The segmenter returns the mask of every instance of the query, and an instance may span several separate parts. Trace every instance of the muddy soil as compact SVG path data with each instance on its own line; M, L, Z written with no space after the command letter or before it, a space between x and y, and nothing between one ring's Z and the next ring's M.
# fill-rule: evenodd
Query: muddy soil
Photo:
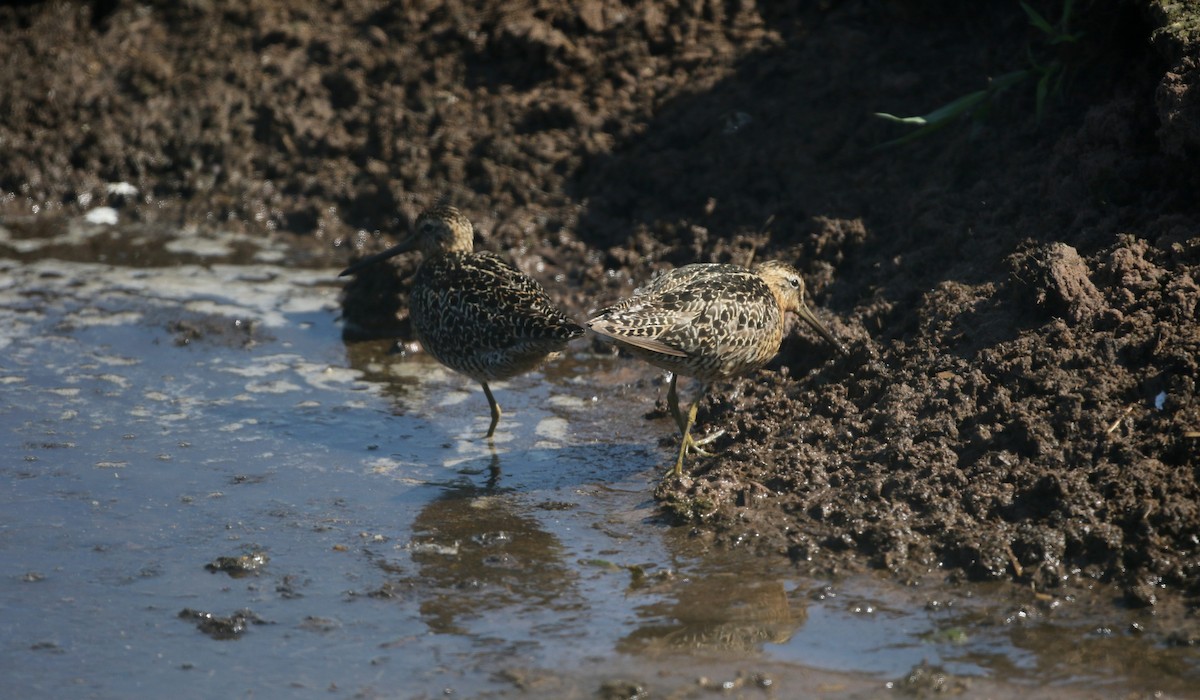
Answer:
M403 235L419 210L444 193L476 222L479 247L507 255L579 317L628 293L656 270L700 260L786 259L806 272L818 315L852 351L843 358L799 327L766 371L714 387L700 405L699 432L724 429L716 457L694 460L685 478L665 480L656 493L666 514L725 547L753 547L830 571L873 565L912 579L938 572L973 579L1011 579L1047 591L1111 580L1134 606L1200 601L1200 402L1198 396L1200 57L1195 18L1155 1L1078 2L1066 28L1076 40L1052 43L1014 2L843 2L783 3L582 0L309 3L296 0L9 2L0 7L0 214L14 235L0 250L19 259L21 238L45 235L47 221L110 205L123 220L253 230L288 241L296 265L336 268ZM416 263L406 258L349 284L345 306L347 336L406 334L403 274ZM1018 69L1031 73L937 132L901 145L879 146L908 132L872 114L922 115ZM663 386L647 380L644 410L661 419ZM663 467L671 458L670 422L656 420L646 429L663 431ZM1053 22L1062 2L1030 3ZM1199 624L1179 633L1178 644L1200 641ZM1057 66L1039 99L1039 76Z

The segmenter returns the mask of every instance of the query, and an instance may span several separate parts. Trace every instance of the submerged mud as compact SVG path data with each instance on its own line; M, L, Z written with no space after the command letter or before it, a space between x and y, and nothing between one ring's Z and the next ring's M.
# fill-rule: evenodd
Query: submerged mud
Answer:
M656 270L695 261L789 260L805 271L820 318L852 351L840 358L804 329L795 330L767 371L714 387L701 402L698 431L723 429L717 456L693 462L685 478L664 480L656 492L667 513L711 541L775 553L829 572L870 565L913 578L936 572L972 579L1011 579L1045 591L1098 580L1120 584L1130 605L1160 605L1164 596L1200 597L1200 401L1197 397L1200 242L1195 158L1200 140L1196 95L1198 52L1174 6L1149 0L1079 8L1071 23L1082 39L1051 48L1014 3L803 3L796 7L648 2L342 3L334 9L265 0L247 3L28 3L0 7L4 123L0 125L0 208L4 256L30 260L55 219L107 206L124 221L245 228L285 242L296 265L333 268L402 236L418 211L444 193L477 223L479 248L503 252L579 317L630 292ZM898 147L876 148L901 133L871 113L921 114L987 85L990 77L1027 67L1030 54L1061 62L1065 80L1039 104L1035 78L991 97L981 109L929 136ZM404 259L348 284L344 308L347 337L407 335L404 275L416 262ZM177 343L196 342L215 331L182 320L169 330ZM134 265L159 261L150 244L132 255ZM641 395L648 413L661 391L649 385ZM254 332L225 330L240 342L254 343ZM1032 3L1055 18L1059 3ZM673 440L661 421L645 426ZM90 252L104 260L102 235Z

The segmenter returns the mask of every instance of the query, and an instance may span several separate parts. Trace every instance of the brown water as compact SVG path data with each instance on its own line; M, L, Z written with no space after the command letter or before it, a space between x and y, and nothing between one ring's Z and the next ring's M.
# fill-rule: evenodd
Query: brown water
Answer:
M636 363L588 355L582 345L543 371L494 387L505 412L493 450L481 437L487 425L486 402L477 386L420 355L392 354L388 343L342 344L334 270L291 270L279 249L251 250L253 265L229 265L256 243L179 231L128 231L74 224L47 248L0 230L0 248L24 259L0 259L0 448L0 554L1 673L11 697L637 697L858 697L962 690L969 696L1188 696L1200 677L1196 651L1141 638L1136 629L1142 612L1119 609L1102 589L1086 600L1045 598L1010 587L965 587L929 581L908 585L867 575L826 581L796 566L737 551L709 551L698 537L660 523L650 493L671 459L671 421L644 419L662 385L659 377ZM115 260L125 245L155 266L129 267L87 261L97 235ZM264 554L251 572L209 571L214 559ZM196 612L237 619L202 630Z

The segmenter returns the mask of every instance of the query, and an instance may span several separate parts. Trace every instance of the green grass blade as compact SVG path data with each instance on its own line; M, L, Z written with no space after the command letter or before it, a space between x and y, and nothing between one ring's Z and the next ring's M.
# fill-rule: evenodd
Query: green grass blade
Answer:
M1020 4L1029 18L1031 23L1038 29L1048 36L1055 37L1058 33L1051 24L1038 12L1022 0ZM1069 5L1064 9L1064 14L1069 9Z
M942 124L962 114L985 98L988 94L988 90L980 90L961 97L923 116L901 117L887 113L874 113L878 117L893 122L916 126L929 126Z
M900 117L890 114L877 112L873 114L888 121L899 123L922 126L928 123L924 117L917 116L911 117Z
M989 90L979 90L963 96L929 113L923 117L927 122L934 123L944 122L957 117L969 110L987 97Z
M874 146L871 150L879 150L890 147L901 145L924 137L942 128L950 122L945 121L944 122L927 124L902 136Z
M1070 24L1074 2L1071 0L1065 0L1062 14L1060 18L1059 25L1061 27L1061 31L1065 34Z
M1021 69L1000 76L994 79L989 87L989 91L993 93L997 93L1019 83L1029 77L1034 71L1027 69Z
M1079 31L1081 32L1067 33L1062 33L1057 35L1049 42L1051 45L1055 45L1063 43L1075 43L1085 35L1085 32Z
M1036 87L1036 100L1035 113L1037 122L1040 123L1043 115L1045 102L1048 91L1051 78L1055 71L1049 70L1044 72Z

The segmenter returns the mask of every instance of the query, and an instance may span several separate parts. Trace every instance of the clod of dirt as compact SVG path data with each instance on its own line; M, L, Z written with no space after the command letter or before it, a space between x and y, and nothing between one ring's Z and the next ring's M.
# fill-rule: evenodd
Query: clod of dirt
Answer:
M595 696L598 700L637 700L649 696L643 684L636 681L620 679L602 681Z
M970 686L969 680L959 678L939 667L930 665L926 661L916 666L900 681L889 685L907 697L924 698L961 695L969 690Z
M195 620L198 629L214 639L221 640L236 639L246 632L250 624L266 624L265 620L249 609L241 609L228 616L217 616L210 612L185 608L177 615L182 619Z
M1101 293L1092 282L1090 270L1075 248L1064 243L1054 242L1036 248L1026 253L1016 255L1012 261L1014 281L1021 295L1028 300L1047 317L1060 316L1076 324L1089 320L1108 310L1109 306Z
M193 318L175 319L167 322L166 328L173 336L174 345L182 347L199 342L205 342L233 348L248 348L270 338L262 333L261 324L252 320L205 316Z
M213 573L224 572L234 578L240 578L251 575L257 575L266 565L269 561L269 557L264 552L254 552L246 555L234 557L222 556L205 565L205 569Z

